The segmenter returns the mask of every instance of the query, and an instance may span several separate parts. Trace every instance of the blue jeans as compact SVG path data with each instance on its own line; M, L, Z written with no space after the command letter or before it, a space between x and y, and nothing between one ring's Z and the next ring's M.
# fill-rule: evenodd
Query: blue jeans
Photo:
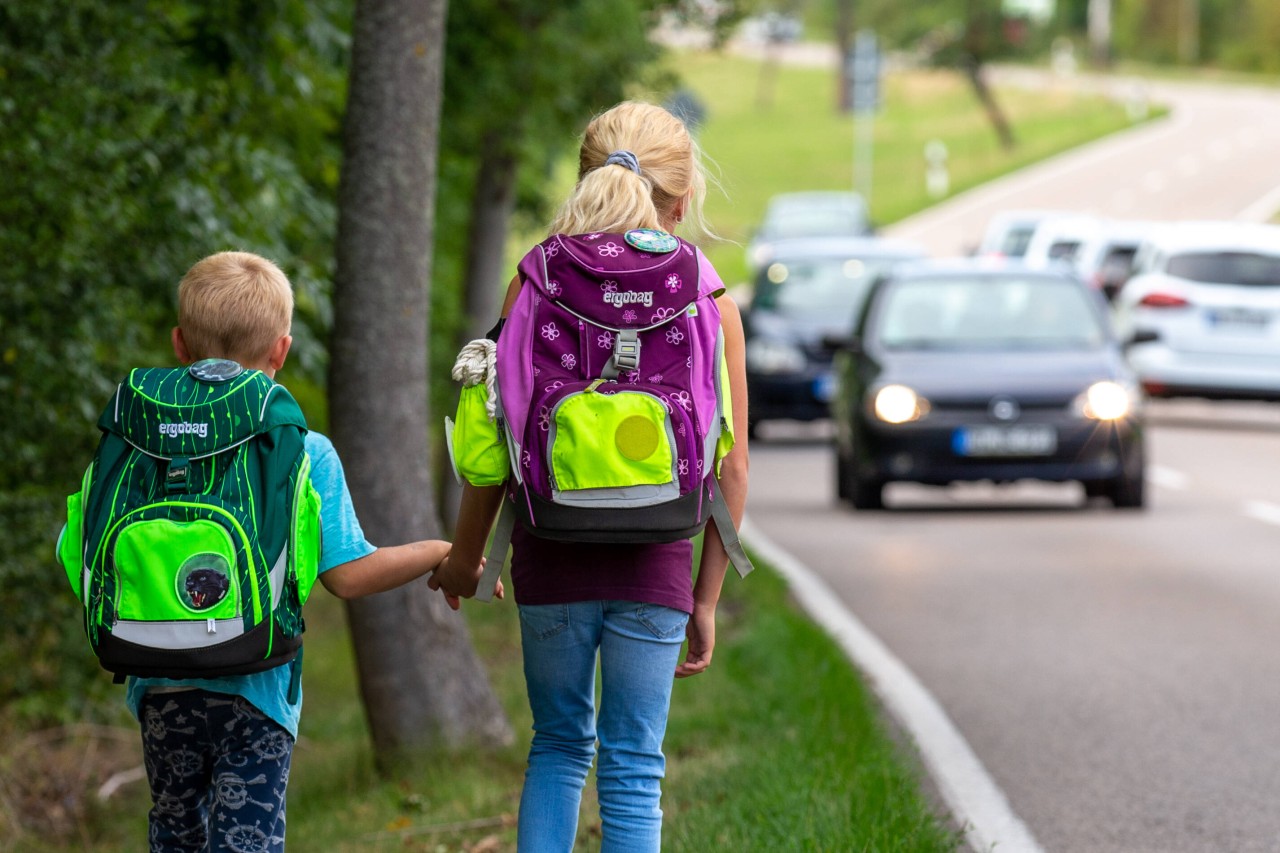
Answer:
M524 853L566 853L573 848L583 787L599 742L597 789L602 825L602 853L660 851L662 814L660 800L665 761L662 749L675 671L689 614L663 606L625 601L590 601L563 605L520 606L524 666L534 731L519 812L518 850ZM598 652L601 672L601 696L598 716L595 707L595 673Z
M143 754L154 806L149 815L150 850L156 853L225 851L229 853L283 853L285 838L285 795L294 740L289 733L242 698L198 689L171 693L148 693L141 702Z

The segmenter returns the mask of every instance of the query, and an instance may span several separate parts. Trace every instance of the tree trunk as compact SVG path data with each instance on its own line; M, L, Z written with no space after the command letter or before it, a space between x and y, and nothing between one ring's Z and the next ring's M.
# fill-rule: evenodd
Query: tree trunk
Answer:
M1010 126L992 91L986 82L982 62L971 55L964 60L964 70L998 137L1001 145L1006 151L1015 148L1015 139Z
M484 337L498 320L506 287L515 271L506 269L506 244L510 220L515 206L517 159L513 153L506 151L492 138L485 138L480 155L468 227L464 276L464 321L459 348L471 340ZM441 516L448 530L453 530L462 490L451 472L451 465L446 449L439 448L436 470L448 472L440 481Z
M467 340L484 336L498 319L506 287L515 271L505 269L507 261L505 251L510 221L517 200L515 191L517 162L515 155L491 139L486 139L480 160L470 219L465 272L465 307L467 319Z
M427 441L428 405L427 334L437 148L446 0L360 0L356 6L339 203L330 381L332 437L344 463L355 506L370 542L390 545L439 535ZM507 742L511 731L472 647L463 619L447 607L443 597L420 581L348 605L362 697L380 770L390 771L424 750L447 744Z

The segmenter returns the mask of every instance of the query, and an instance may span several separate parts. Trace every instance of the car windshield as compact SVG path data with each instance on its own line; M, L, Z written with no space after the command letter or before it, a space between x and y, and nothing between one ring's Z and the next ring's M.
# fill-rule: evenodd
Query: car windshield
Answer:
M861 302L872 280L895 263L895 259L871 258L822 257L818 258L781 259L768 265L759 275L751 304L753 308L771 310L803 320L844 328L851 322L855 309Z
M1072 282L1042 278L1001 277L997 278L959 278L907 280L895 283L886 290L874 320L874 334L884 347L897 350L1040 349L1093 349L1105 341L1105 330L1100 316L1089 303L1090 294Z
M998 253L1010 257L1023 257L1034 234L1035 226L1032 222L1011 226L1006 232L996 249Z
M1253 286L1280 286L1280 257L1250 252L1190 252L1169 257L1166 273L1196 282Z

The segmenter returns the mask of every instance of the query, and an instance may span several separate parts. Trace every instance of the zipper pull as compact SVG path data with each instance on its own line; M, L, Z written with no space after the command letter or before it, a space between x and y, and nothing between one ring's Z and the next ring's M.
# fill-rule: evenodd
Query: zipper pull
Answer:
M207 618L207 634L216 634L216 624L215 619L211 618Z

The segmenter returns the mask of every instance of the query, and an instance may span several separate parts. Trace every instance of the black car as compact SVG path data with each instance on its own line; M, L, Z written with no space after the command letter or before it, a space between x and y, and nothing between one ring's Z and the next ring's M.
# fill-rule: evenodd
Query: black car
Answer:
M836 387L833 403L837 494L859 509L881 509L885 484L894 480L943 485L958 481L1009 482L1024 479L1082 482L1088 496L1108 496L1116 507L1138 508L1144 504L1144 453L1141 392L1110 329L1104 301L1079 280L1060 271L1032 269L1011 262L965 261L902 265L871 288L851 338L827 341L837 350L834 365Z
M831 350L823 346L824 337L846 333L873 279L901 262L924 257L924 250L912 243L867 237L795 239L777 244L769 262L757 272L744 318L750 432L754 435L760 422L777 419L812 420L829 417Z

